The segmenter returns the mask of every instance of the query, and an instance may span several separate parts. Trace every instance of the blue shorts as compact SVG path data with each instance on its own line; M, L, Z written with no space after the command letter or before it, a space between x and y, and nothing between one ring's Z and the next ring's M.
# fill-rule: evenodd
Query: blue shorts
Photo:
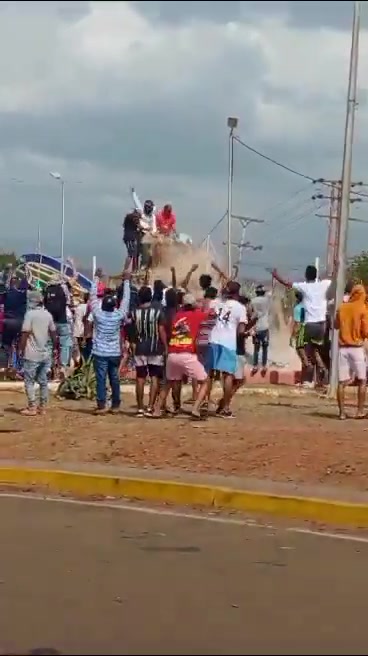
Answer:
M237 357L236 352L221 345L210 343L208 347L206 370L210 371L210 370L222 372L222 373L235 374L237 367Z

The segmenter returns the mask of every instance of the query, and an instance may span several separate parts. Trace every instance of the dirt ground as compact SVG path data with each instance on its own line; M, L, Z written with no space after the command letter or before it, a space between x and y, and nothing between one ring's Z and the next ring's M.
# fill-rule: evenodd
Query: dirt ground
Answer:
M0 420L0 459L34 459L57 462L88 462L162 469L177 469L192 472L241 475L275 480L348 486L364 490L368 489L368 420L342 422L336 419L336 404L312 395L296 397L239 396L235 405L237 417L233 420L210 417L206 422L192 423L187 416L157 420L135 418L133 397L123 393L123 408L119 416L94 417L92 403L52 400L46 417L24 418L18 412L25 400L21 392L1 392L1 405L4 415Z

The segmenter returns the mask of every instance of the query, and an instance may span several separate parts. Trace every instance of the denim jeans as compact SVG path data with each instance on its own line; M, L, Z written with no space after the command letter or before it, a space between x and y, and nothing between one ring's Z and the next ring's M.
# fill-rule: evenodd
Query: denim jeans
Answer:
M69 324L67 323L56 323L56 329L59 340L60 352L60 363L63 368L67 368L70 363L72 347L72 337Z
M120 405L120 379L119 377L120 357L110 356L99 356L95 355L93 356L96 379L96 385L97 407L101 409L105 408L107 393L106 389L107 377L109 380L112 393L112 408L118 408Z
M46 406L48 399L48 380L49 362L48 360L41 362L35 362L24 359L23 363L24 373L24 383L29 407L34 407L36 404L35 385L36 381L39 385L40 391L40 406Z
M253 338L254 349L253 360L253 366L258 367L260 349L262 352L262 367L266 369L268 358L269 336L269 330L261 330L256 332Z

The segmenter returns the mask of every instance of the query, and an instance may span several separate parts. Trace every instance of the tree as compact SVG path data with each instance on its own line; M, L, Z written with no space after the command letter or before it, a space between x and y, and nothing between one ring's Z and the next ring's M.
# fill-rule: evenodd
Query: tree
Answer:
M361 253L351 258L348 263L347 275L347 279L351 279L356 282L358 282L368 286L368 251L364 251Z
M5 267L10 264L13 266L17 264L18 263L18 259L15 253L13 252L0 252L0 271L4 270Z

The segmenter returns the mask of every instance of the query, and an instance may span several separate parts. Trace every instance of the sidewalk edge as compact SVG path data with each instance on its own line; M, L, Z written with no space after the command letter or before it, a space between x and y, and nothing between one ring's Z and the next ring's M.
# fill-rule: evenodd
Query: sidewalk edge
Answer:
M340 525L353 525L357 527L368 527L368 504L357 504L318 498L280 495L229 488L220 486L184 483L168 480L157 480L146 478L121 477L56 470L9 467L0 467L0 485L9 485L21 488L37 487L48 488L51 492L76 495L84 497L101 497L119 498L123 497L145 501L155 501L180 505L185 505L268 514Z

